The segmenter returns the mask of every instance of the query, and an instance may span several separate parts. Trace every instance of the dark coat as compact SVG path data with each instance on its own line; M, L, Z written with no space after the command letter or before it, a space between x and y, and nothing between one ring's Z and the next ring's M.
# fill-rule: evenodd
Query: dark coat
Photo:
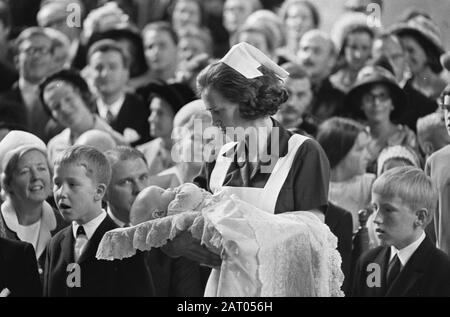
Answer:
M20 241L20 239L14 231L7 227L2 214L0 212L0 228L3 228L0 231L0 236L11 240ZM56 219L57 224L55 230L51 231L51 235L53 236L57 233L64 228L68 226L68 222L67 224L62 217L58 212L54 210L54 214ZM40 275L42 282L43 278L43 274L45 263L46 254L47 250L45 250L39 258L37 263L38 267L38 271Z
M36 256L32 245L28 243L6 239L0 237L0 292L6 288L10 291L10 297L38 297L42 296L42 291L37 268Z
M386 273L390 256L390 247L378 247L369 251L361 256L357 264L353 281L352 296L361 297L444 297L450 296L450 258L443 252L437 249L427 237L414 253L400 273L389 288L386 287ZM380 287L369 287L367 281L370 276L374 272L369 265L374 264L379 266L381 274L381 282Z
M110 124L113 129L119 133L123 134L126 128L130 128L136 131L141 137L138 141L131 144L133 146L143 144L151 140L150 136L148 118L150 114L149 107L138 95L127 93L123 104L118 114L114 120Z
M95 256L100 242L103 236L106 232L117 228L117 226L108 215L93 234L80 258L76 263L79 267L81 287L69 287L67 283L68 278L74 271L68 272L68 267L75 264L73 251L75 240L72 230L72 226L67 227L54 236L50 242L48 248L44 276L44 296L53 297L114 297L137 296L141 297L154 295L154 289L151 275L146 266L143 253L138 253L131 258L113 261L97 260Z

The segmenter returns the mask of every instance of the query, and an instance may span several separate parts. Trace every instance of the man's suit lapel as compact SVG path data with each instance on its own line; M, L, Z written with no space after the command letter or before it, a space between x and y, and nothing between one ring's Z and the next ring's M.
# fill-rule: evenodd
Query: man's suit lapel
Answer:
M424 240L416 251L411 257L397 278L393 281L392 285L387 292L385 296L398 297L403 296L407 296L411 291L418 281L423 275L429 259L428 254L431 249L432 245L431 241L427 238Z
M61 251L62 259L63 257L65 263L70 264L75 262L74 259L74 245L75 241L72 230L72 225L68 226L70 227L67 227L64 233L64 236L61 242Z
M117 228L117 226L108 215L99 226L96 230L91 238L88 242L85 249L81 255L78 262L80 264L89 259L94 259L100 242L106 232Z

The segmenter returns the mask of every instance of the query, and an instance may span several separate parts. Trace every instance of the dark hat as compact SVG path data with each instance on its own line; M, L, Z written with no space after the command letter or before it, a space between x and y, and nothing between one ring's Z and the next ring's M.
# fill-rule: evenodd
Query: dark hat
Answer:
M160 83L151 83L146 86L139 91L150 104L153 97L157 96L166 101L171 107L175 115L183 106L192 101L197 99L195 94L188 85L181 83L174 83L170 84Z
M148 67L145 56L145 52L142 38L139 31L130 25L124 27L119 27L114 29L110 29L106 31L94 33L89 39L87 47L87 51L89 51L89 48L95 43L101 40L108 39L118 41L123 39L127 40L133 44L135 50L134 54L131 58L132 62L130 68L130 74L131 78L135 78L144 74L148 71Z
M397 83L393 74L385 68L375 65L377 66L365 66L359 73L357 79L354 85L344 98L344 112L355 119L362 120L366 120L365 115L361 108L361 99L364 93L374 84L384 84L389 88L394 108L393 112L391 114L391 120L395 121L400 116L407 105L407 98L402 88Z
M45 79L39 86L40 92L40 100L46 112L52 117L53 117L50 110L44 100L44 91L47 86L52 82L57 81L61 81L68 82L79 90L81 94L83 99L91 112L96 112L96 107L95 98L90 89L88 85L84 79L77 70L71 69L65 69L53 74Z
M441 60L441 65L448 71L450 71L450 51L448 52L441 56L440 62Z
M389 29L389 31L399 36L404 36L409 35L415 38L419 44L428 53L429 63L435 67L434 71L437 72L443 71L439 61L440 56L445 52L439 28L434 22L433 20L422 15L418 15L408 20L395 24Z

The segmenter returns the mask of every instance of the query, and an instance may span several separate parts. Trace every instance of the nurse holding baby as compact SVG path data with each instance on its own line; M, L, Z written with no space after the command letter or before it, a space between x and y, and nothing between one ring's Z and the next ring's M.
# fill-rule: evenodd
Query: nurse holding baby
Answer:
M215 161L205 163L199 176L193 182L214 194L223 193L235 195L240 199L268 213L275 214L297 211L311 211L323 220L327 208L329 176L329 163L323 150L317 142L306 137L287 131L272 117L289 96L284 83L289 74L254 47L244 42L234 46L222 60L209 66L200 73L197 80L201 97L212 116L214 125L221 128L231 142L225 144L215 156ZM211 267L219 267L221 262L220 257L210 252L188 233L184 233L175 238L162 249L170 256L183 256Z

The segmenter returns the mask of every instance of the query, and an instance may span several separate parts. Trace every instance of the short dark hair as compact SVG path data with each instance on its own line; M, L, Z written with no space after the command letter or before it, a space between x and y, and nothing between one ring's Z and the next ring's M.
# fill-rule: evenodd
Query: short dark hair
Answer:
M347 155L353 147L358 136L364 129L363 125L351 119L336 117L324 121L319 127L317 136L317 140L324 150L329 160L331 169L335 168Z
M121 161L134 160L142 159L147 166L147 161L143 153L135 148L130 147L126 146L117 146L117 147L108 151L104 153L109 162L112 168L115 164L116 164Z
M176 45L178 45L178 37L175 31L169 22L163 21L157 21L159 22L154 22L147 24L144 28L141 33L143 38L147 32L154 30L158 32L164 32L168 33L171 38Z
M91 179L94 183L101 184L108 186L111 178L111 167L105 155L93 147L89 146L77 145L68 148L59 155L54 162L54 166L60 166L75 165L85 167L87 177Z
M87 56L89 62L91 58L94 53L99 52L103 53L110 52L116 52L120 54L122 58L123 64L126 69L129 69L131 64L131 58L127 52L118 44L113 40L108 39L104 39L96 42L90 47Z
M277 112L280 106L288 100L288 92L281 79L275 75L276 74L262 65L259 69L264 75L253 79L248 79L240 73L224 63L218 62L205 68L198 76L197 81L199 93L208 88L213 88L229 101L238 104L240 115L245 119L252 120L267 116L272 116Z

